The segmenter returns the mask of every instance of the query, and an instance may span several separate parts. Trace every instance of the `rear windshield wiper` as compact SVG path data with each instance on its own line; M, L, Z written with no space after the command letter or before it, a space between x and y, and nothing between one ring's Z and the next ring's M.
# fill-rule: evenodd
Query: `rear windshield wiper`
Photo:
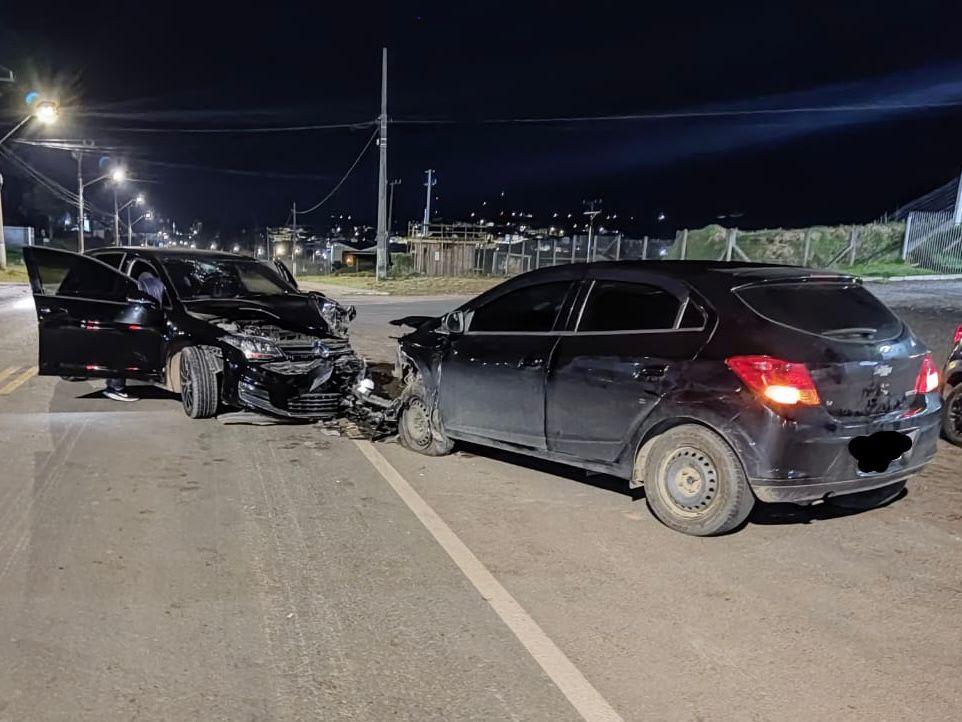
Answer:
M869 327L851 327L849 328L842 328L823 331L822 335L831 337L840 336L870 336L875 335L878 331L878 329Z

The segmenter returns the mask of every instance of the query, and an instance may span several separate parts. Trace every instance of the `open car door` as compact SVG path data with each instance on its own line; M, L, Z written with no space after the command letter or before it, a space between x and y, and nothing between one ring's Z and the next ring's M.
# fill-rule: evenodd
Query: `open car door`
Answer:
M140 290L131 278L100 261L74 253L38 247L24 247L23 252L35 301L39 327L39 375L160 379L164 362L164 314L157 301Z

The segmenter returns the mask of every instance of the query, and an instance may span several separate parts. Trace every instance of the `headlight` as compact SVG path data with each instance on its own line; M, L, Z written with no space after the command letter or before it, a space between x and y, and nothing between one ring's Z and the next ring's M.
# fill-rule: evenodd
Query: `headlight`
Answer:
M221 339L226 343L236 348L241 351L246 359L257 361L264 361L275 360L284 358L284 354L281 351L272 341L262 338L250 336L226 336Z

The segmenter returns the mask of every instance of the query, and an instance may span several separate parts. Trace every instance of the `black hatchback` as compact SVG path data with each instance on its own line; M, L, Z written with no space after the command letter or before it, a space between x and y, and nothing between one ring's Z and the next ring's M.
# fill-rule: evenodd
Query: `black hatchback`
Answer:
M746 519L756 501L803 503L827 501L853 508L867 508L893 499L936 453L941 407L939 372L927 350L900 319L851 276L791 267L691 262L625 262L561 266L528 273L505 282L441 318L408 317L394 322L417 329L399 340L398 372L405 385L398 433L408 447L431 456L451 451L454 441L471 442L529 454L629 479L632 486L644 485L649 507L670 528L696 535L714 535L734 529Z

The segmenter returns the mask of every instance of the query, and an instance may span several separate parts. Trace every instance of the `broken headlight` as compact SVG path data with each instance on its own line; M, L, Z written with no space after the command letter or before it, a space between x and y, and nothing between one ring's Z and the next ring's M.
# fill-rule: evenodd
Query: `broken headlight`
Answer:
M284 355L275 343L267 339L250 336L226 336L221 339L226 343L236 348L241 351L246 359L254 361L270 361L284 358Z

